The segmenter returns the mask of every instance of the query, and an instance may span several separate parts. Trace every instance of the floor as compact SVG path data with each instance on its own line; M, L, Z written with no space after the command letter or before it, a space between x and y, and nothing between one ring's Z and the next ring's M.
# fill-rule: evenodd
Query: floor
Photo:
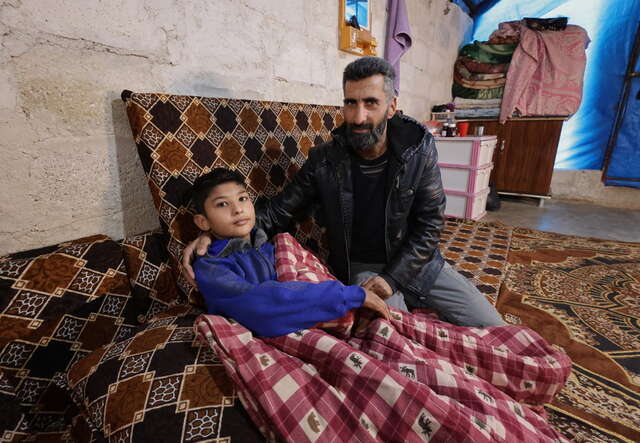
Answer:
M589 237L636 242L640 242L640 211L636 210L609 208L575 201L552 199L545 201L542 208L538 207L538 199L511 197L501 196L501 208L497 211L489 212L481 221L498 221L508 225L526 227L546 231Z

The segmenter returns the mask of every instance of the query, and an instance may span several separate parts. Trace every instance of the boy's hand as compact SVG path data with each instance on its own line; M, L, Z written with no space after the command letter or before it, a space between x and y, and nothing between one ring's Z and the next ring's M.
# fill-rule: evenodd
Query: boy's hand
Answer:
M391 317L389 309L387 305L380 297L370 290L364 289L366 294L364 302L363 307L370 309L380 314L384 318L390 322Z
M209 235L205 234L201 234L199 237L189 243L182 252L182 268L184 276L192 286L196 287L195 276L192 266L193 259L195 258L195 254L201 256L205 254L212 241Z
M361 284L362 287L375 293L381 298L385 300L392 296L393 292L392 288L390 286L385 279L379 276L371 277Z

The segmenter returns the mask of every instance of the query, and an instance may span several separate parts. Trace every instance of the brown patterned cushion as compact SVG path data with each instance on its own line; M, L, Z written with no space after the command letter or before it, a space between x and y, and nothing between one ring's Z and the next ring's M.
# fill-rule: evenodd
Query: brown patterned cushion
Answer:
M210 347L201 344L194 335L193 322L201 311L191 307L189 312L176 315L160 314L158 319L148 324L143 331L128 339L102 347L76 363L67 374L74 401L87 413L87 420L110 441L187 441L228 441L251 442L263 439L240 404L231 381L227 376L224 367Z
M125 271L121 245L105 236L93 236L40 249L14 254L0 258L0 371L15 388L16 398L26 415L19 432L63 432L68 424L65 417L70 406L64 385L65 374L71 364L97 348L114 340L122 340L137 331L136 313Z
M68 436L66 441L71 441L75 443L106 443L108 442L101 433L94 429L89 419L87 411L81 410L70 420L71 422L67 434L64 436ZM72 437L69 440L68 437Z
M138 322L143 323L174 305L187 302L186 298L181 297L176 285L176 277L170 264L169 255L166 248L168 241L168 236L160 232L152 232L126 238L122 241L124 258L134 301L138 311Z
M15 388L12 382L4 373L2 369L0 369L0 432L13 431L18 429L20 425L25 419L24 414L15 393Z
M216 167L226 167L237 170L246 178L247 188L254 199L260 196L272 197L278 193L304 163L311 147L331 138L330 131L343 122L339 107L302 104L142 93L124 91L123 95L133 135L163 230L169 234L168 250L174 267L178 271L181 252L185 244L197 236L198 231L192 221L192 214L183 201L184 195L197 177ZM296 236L302 244L318 252L321 257L326 257L322 229L311 220L298 225ZM178 277L178 287L188 295L191 303L202 304L202 299L196 295L183 277Z

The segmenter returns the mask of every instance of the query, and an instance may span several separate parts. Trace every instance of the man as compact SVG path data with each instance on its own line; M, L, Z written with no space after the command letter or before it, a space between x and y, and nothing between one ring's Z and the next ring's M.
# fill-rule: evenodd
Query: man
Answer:
M435 309L443 319L458 325L482 327L504 325L501 317L478 290L444 261L438 249L445 202L433 137L415 120L396 113L397 99L394 95L393 85L395 74L389 62L376 57L363 57L349 64L343 74L344 105L343 110L345 123L332 132L333 140L312 149L306 162L282 193L256 208L257 224L270 234L285 229L294 212L317 202L329 237L329 263L334 274L344 283L359 284L386 300L397 299L392 304L399 307ZM199 255L204 254L211 239L202 235L185 249L183 263L187 276L194 278L190 260L195 249Z

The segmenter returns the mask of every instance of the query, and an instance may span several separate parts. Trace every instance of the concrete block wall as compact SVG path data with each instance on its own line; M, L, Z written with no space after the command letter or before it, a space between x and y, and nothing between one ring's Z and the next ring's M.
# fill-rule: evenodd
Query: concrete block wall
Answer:
M602 171L598 170L560 170L556 169L553 174L551 184L551 190L553 198L575 200L607 207L640 210L640 189L628 187L608 186L604 186L601 180L602 175Z
M159 226L119 96L121 89L339 105L341 101L341 71L355 56L338 51L338 3L334 1L302 0L108 0L60 0L56 1L4 0L0 5L0 155L3 163L0 175L0 255L103 232L117 239ZM469 17L447 0L406 0L413 36L413 48L402 58L400 109L423 121L432 105L449 101L453 63L459 46L472 23ZM387 15L385 0L372 0L373 30L382 56Z

